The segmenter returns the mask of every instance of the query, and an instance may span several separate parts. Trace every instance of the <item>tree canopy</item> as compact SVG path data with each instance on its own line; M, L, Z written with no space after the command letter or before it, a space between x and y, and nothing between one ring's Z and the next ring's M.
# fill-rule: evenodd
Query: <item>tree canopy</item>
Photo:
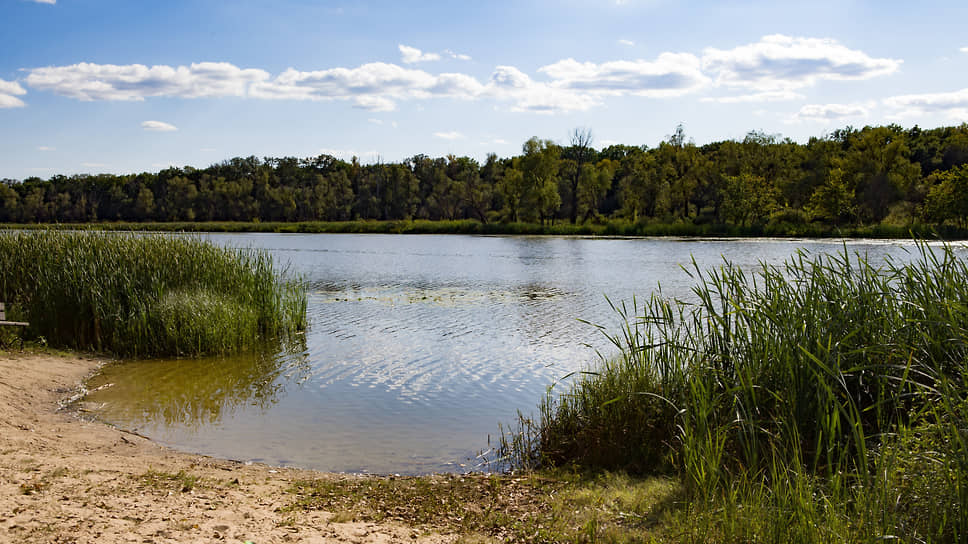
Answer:
M968 213L968 123L953 127L905 129L896 125L840 129L802 144L778 136L754 131L741 140L727 140L699 146L690 141L681 125L656 147L611 145L596 151L590 128L574 129L566 146L536 136L523 143L520 155L503 158L490 154L483 163L470 157L417 155L397 163L362 164L355 158L347 162L328 155L306 158L233 158L202 169L188 167L125 175L56 175L48 179L0 180L0 223L133 221L258 221L435 220L473 219L483 222L583 222L619 218L634 222L759 225L774 221L831 224L926 223L966 225Z

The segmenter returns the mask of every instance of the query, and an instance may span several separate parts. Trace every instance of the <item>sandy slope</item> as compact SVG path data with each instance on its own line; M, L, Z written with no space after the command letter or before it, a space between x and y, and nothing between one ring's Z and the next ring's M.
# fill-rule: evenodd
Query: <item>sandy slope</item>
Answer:
M0 353L0 542L241 542L447 542L455 539L400 525L331 522L333 515L323 512L277 512L294 498L285 492L291 480L299 478L338 478L342 476L256 465L246 465L168 450L142 438L99 423L90 422L67 410L59 410L59 403L76 393L82 380L101 364L96 359ZM180 473L199 479L193 485L173 476Z

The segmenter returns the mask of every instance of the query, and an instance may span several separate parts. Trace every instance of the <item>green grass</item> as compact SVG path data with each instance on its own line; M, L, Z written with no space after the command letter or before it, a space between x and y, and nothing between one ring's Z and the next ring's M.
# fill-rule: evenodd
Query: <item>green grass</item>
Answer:
M694 302L670 301L657 294L645 302L616 308L627 320L623 331L611 336L621 355L586 373L565 391L550 391L536 419L521 418L519 429L505 438L505 452L518 467L572 466L674 476L682 482L688 506L680 513L685 541L708 542L792 541L814 542L898 539L905 541L957 542L968 538L968 298L968 266L949 247L935 252L924 246L914 263L878 266L845 253L822 258L801 254L780 266L764 265L753 273L726 264L714 271L691 270L696 282Z
M349 477L294 481L288 493L294 496L286 511L324 510L335 514L335 519L342 521L398 522L458 536L458 542L625 542L674 541L677 531L674 526L682 490L676 481L666 478L635 479L622 474L581 475L566 473L514 477L491 475L442 475L396 478Z
M0 232L0 299L8 303L8 317L30 322L27 335L53 346L131 356L191 355L231 352L249 348L305 328L306 294L299 283L280 275L266 251L228 249L188 236L130 234L41 230Z
M968 239L968 230L948 225L899 225L835 226L816 223L792 223L782 222L751 226L741 226L721 224L698 224L688 221L671 223L651 222L631 222L619 219L611 219L604 222L590 222L574 225L564 221L543 225L535 223L484 223L474 220L420 220L315 222L113 222L51 225L47 224L9 224L7 228L26 229L47 229L141 231L146 232L247 232L423 234L529 235L597 236L768 237L841 237L903 239L913 236L921 238Z

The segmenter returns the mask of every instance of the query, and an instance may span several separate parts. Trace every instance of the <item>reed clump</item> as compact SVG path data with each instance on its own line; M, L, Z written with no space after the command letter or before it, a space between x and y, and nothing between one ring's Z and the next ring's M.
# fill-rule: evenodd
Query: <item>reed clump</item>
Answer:
M697 282L692 301L667 300L659 292L646 301L615 307L626 320L621 332L608 335L621 353L560 392L551 390L535 419L521 418L518 429L505 439L505 452L521 467L566 466L678 475L689 498L680 520L693 541L867 541L877 539L963 543L968 535L968 266L949 246L937 250L921 244L914 262L875 264L846 252L830 256L798 255L781 265L764 265L750 273L726 263L713 271L688 270Z
M306 328L306 294L299 282L278 272L266 251L226 249L192 236L50 231L0 231L0 300L5 300L14 316L31 323L27 333L56 346L108 352L125 356L199 355L239 351Z

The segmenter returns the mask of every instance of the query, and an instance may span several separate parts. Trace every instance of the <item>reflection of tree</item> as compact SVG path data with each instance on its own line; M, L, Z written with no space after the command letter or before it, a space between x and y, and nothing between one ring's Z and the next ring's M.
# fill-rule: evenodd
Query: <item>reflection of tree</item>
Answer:
M149 425L181 426L194 431L206 425L214 424L244 406L254 406L263 411L279 401L284 394L287 383L302 383L309 375L310 365L304 336L298 336L287 343L282 351L268 349L251 353L209 358L126 362L108 366L90 381L89 388L93 391L86 400L105 404L100 417L111 422L133 427ZM114 384L98 391L93 390L105 384Z

